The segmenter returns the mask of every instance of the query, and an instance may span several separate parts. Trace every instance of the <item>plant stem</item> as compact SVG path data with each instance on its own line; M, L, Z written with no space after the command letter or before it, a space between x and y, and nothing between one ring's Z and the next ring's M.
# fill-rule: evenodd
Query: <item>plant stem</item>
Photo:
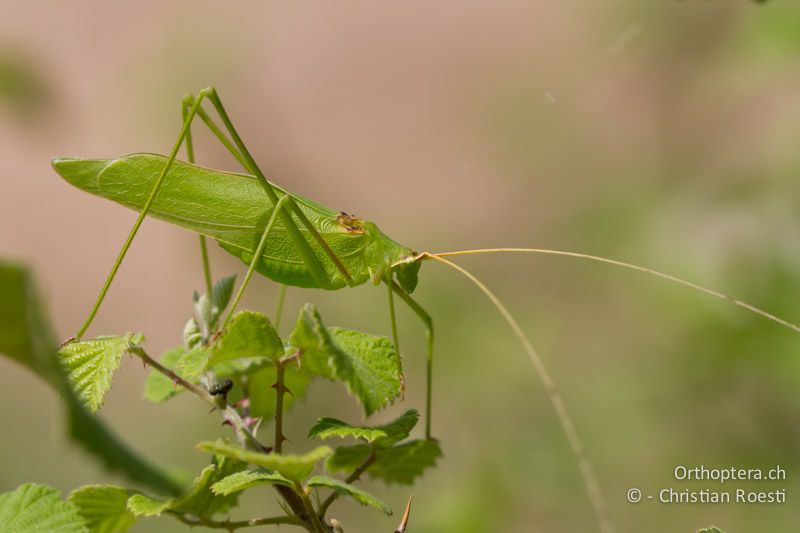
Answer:
M310 518L315 532L322 533L327 533L327 529L323 525L320 518L314 510L313 504L302 486L299 482L295 482L295 491L300 496Z
M212 278L208 256L206 236L202 235L198 235L201 253L204 275L206 290L209 299L211 297L213 290Z
M275 425L274 453L282 453L282 442L286 439L282 432L283 422L284 395L287 390L284 383L285 371L286 362L276 362L276 381L273 386L276 390Z
M349 484L354 482L373 464L377 457L376 453L374 448L370 447L370 453L368 457L351 475L346 478L345 482ZM340 496L340 493L334 491L320 506L318 515L323 518L330 505Z
M267 448L260 443L252 433L237 411L233 408L225 403L224 399L213 396L204 388L189 382L178 375L173 371L165 367L155 360L141 347L134 347L130 351L143 359L143 361L174 381L177 384L182 386L216 408L220 409L223 413L224 419L232 425L242 445L255 450L262 452Z
M141 347L135 347L130 351L140 357L143 361L188 390L215 407L223 410L225 420L232 424L242 445L254 451L264 452L268 448L259 442L241 418L237 411L212 395L203 388L186 381L171 370L165 367L155 360ZM291 489L284 486L275 487L295 514L299 524L307 528L312 528L315 515L312 511L310 516L301 497Z
M247 520L233 521L228 520L224 521L217 521L202 517L191 518L184 514L171 511L170 512L175 518L191 527L198 526L203 526L214 529L226 529L229 531L249 527L254 527L264 525L278 525L285 524L303 526L302 522L298 517L292 516L266 517Z
M274 321L274 326L276 330L279 330L283 312L284 303L287 290L287 286L281 283L279 290L276 306Z

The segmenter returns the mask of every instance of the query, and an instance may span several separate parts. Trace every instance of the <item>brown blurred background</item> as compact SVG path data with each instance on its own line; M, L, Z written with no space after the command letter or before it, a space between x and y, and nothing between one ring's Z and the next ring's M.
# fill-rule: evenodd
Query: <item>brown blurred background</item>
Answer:
M138 151L167 152L178 132L180 97L208 85L216 85L246 142L271 180L328 205L373 220L391 237L416 249L438 251L485 246L542 246L589 252L642 263L731 293L794 321L800 321L798 174L800 166L800 8L788 0L759 5L747 1L483 2L180 2L0 2L0 254L32 263L46 294L59 336L68 338L81 324L136 215L69 187L48 166L53 156L110 157ZM799 336L724 303L638 274L574 260L531 256L486 256L462 260L508 303L551 368L585 442L619 531L691 531L714 522L728 532L793 530L800 522ZM410 492L416 497L410 532L591 532L596 524L575 463L536 375L507 327L476 289L438 264L424 264L417 294L438 326L434 426L446 457L412 489L364 484L399 511ZM156 221L146 222L90 334L143 331L154 353L177 344L202 276L196 237ZM0 359L0 492L26 481L49 483L65 491L90 482L120 482L64 441L60 405L50 390L22 368ZM101 415L153 461L193 474L208 460L193 443L224 433L215 417L190 396L157 407L140 400L144 369L126 360ZM787 482L752 484L763 489L787 488L786 505L631 505L624 500L627 489L689 488L671 477L676 464L748 467L784 466ZM335 293L290 289L288 317L305 301L316 302L329 324L389 333L384 291L369 286ZM319 383L294 411L288 428L293 449L305 450L304 431L319 414L359 420L358 406L338 388ZM409 383L407 400L376 420L423 405L423 333L416 319L403 309L400 324ZM398 521L342 501L333 510L350 531L390 531ZM198 134L198 161L233 170L234 162L206 135ZM264 515L277 507L268 488L247 495L237 517ZM248 296L247 306L272 311L277 289L260 279ZM245 269L214 247L212 259L216 277ZM134 531L182 531L177 523L167 518L139 522Z

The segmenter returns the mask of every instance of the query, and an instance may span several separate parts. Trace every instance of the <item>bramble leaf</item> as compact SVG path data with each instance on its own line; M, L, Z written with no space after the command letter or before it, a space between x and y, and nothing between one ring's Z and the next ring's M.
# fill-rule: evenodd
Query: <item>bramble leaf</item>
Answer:
M140 345L144 339L143 335L139 334L128 333L122 336L102 336L87 340L69 342L58 350L58 356L68 375L70 381L81 399L92 412L97 411L102 405L104 397L111 386L111 381L114 373L120 366L122 355L133 347Z
M236 503L238 495L219 495L211 491L211 487L217 482L245 468L244 463L227 457L215 456L212 464L205 468L193 482L189 490L181 497L169 499L159 499L140 494L132 495L127 503L128 509L136 516L157 516L168 509L197 516L210 517L217 513L224 512Z
M392 515L392 511L386 503L374 496L354 486L337 479L326 476L315 476L308 481L307 486L312 487L328 487L333 489L337 492L344 495L350 496L363 505L373 507L383 512L388 516Z
M42 485L29 483L20 486L16 490L0 494L0 532L5 533L31 532L66 533L89 533L84 520L80 515L76 506L60 499L60 492L56 489Z
M213 347L211 357L208 363L208 367L224 362L240 358L265 357L275 361L283 355L284 351L283 343L269 319L264 314L251 311L241 311L232 317L230 322Z
M173 504L173 500L161 500L149 497L143 494L134 494L127 500L127 509L136 517L143 517L158 516Z
M400 361L391 341L387 338L339 328L325 328L316 309L312 304L306 304L301 311L291 338L291 343L303 351L301 358L303 368L307 371L327 378L343 381L350 392L359 399L367 416L391 403L401 393Z
M376 450L376 459L367 471L367 475L374 479L379 479L388 484L394 483L412 485L415 479L423 474L424 470L435 465L437 460L442 454L438 441L431 439L429 440L413 440L388 448ZM336 449L335 453L325 462L326 469L330 472L346 471L351 473L368 458L370 451L369 445L361 444L350 446L342 446Z
M204 339L199 325L194 317L191 317L184 326L183 337L184 345L187 349L191 349L202 344Z
M309 431L308 437L325 439L333 437L345 438L350 437L361 439L380 447L388 447L406 438L419 420L419 413L412 408L390 423L377 426L354 426L333 418L320 418Z
M175 365L175 372L180 376L190 382L196 382L203 373L211 356L211 350L201 345L184 352L177 361Z
M174 493L179 490L174 481L162 471L145 461L119 440L100 420L89 413L78 398L56 356L56 345L31 276L24 267L8 262L0 261L0 320L0 353L5 355L25 366L49 383L65 399L70 437L87 451L100 459L106 467L122 473L132 480L146 484L158 491Z
M79 514L84 520L86 527L93 533L108 533L123 532L130 528L135 522L136 518L127 508L127 501L131 494L126 488L108 485L88 485L75 490L70 494L68 501L77 507Z
M213 493L220 495L227 495L245 490L251 487L262 484L277 484L291 486L293 485L292 481L280 474L276 472L263 469L257 469L253 470L245 470L233 474L217 482L210 487Z
M215 322L229 304L233 291L236 276L232 275L221 279L216 282L212 289L211 299L212 311Z
M183 387L175 383L167 376L155 369L151 369L149 372L144 384L143 397L147 400L154 403L161 403L183 391ZM187 351L182 345L165 351L160 358L159 363L169 369L173 369L180 358Z
M300 481L309 476L316 463L334 453L328 446L321 446L304 455L292 455L272 453L263 453L244 449L222 440L201 442L197 445L197 449L222 455L272 470L294 481Z

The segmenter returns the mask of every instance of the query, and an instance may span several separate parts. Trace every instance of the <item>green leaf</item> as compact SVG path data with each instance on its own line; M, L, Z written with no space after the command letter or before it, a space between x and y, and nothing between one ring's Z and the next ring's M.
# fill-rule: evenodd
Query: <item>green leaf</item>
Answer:
M287 478L276 472L262 469L257 469L253 470L245 470L233 474L219 481L210 487L215 494L222 495L228 495L233 493L240 492L254 486L264 484L275 484L293 486L293 483Z
M160 492L174 493L179 490L174 481L159 469L145 461L125 445L97 418L88 413L76 395L56 355L56 343L42 309L35 286L28 271L23 267L11 263L0 261L0 327L0 352L30 369L56 389L65 399L69 424L69 434L72 439L98 458L110 469L121 472L133 481L145 484Z
M77 507L79 513L89 530L93 533L108 533L123 532L129 529L135 522L136 518L127 508L127 501L131 494L126 488L108 485L88 485L75 490L70 494L68 501Z
M312 487L328 487L333 489L340 494L350 496L363 505L370 506L379 510L390 516L393 513L386 503L374 496L354 486L337 479L325 476L315 476L308 481L307 486Z
M42 533L88 533L84 520L80 515L77 507L68 502L61 501L59 491L47 486L29 483L21 486L13 491L0 494L0 533L9 533L35 532Z
M419 413L412 408L390 423L377 426L354 426L333 418L320 418L309 431L308 437L324 439L335 437L345 438L350 437L361 439L380 447L388 447L406 438L419 420Z
M168 377L155 369L150 369L144 384L143 397L147 400L154 403L161 403L183 391L183 387L176 384ZM178 346L168 350L162 354L159 361L161 365L169 369L173 369L178 361L187 350L182 346Z
M201 442L196 446L201 450L226 456L275 471L289 479L296 481L304 480L310 474L317 462L329 456L333 451L327 446L321 446L304 455L292 455L272 453L264 453L247 450L230 444L223 440Z
M179 511L193 514L199 516L208 516L226 511L236 503L237 495L224 496L218 495L211 491L211 487L219 481L247 467L244 463L229 457L216 456L213 464L205 468L201 473L199 477L195 479L191 488L172 508Z
M301 311L291 338L291 344L304 351L301 360L305 370L330 379L336 379L344 382L350 392L360 400L367 416L391 403L401 393L400 361L391 341L387 338L339 328L325 328L315 307L307 303Z
M142 334L128 333L122 336L102 336L87 340L69 342L58 350L58 355L73 386L81 399L92 412L97 411L102 405L104 397L110 388L113 375L120 365L121 359L124 353L132 348L141 344L144 338Z
M184 352L177 361L175 365L175 372L180 376L190 382L196 382L208 366L208 362L211 356L211 351L206 347L201 345Z
M211 490L212 485L223 479L244 469L246 465L238 460L221 456L214 456L214 462L203 470L183 496L170 499L159 499L140 494L133 495L127 502L128 509L136 516L156 516L167 510L173 510L178 512L187 513L202 517L210 517L217 513L225 512L236 503L238 494L220 495Z
M388 484L395 483L411 485L415 479L423 474L424 470L435 465L438 459L442 454L438 441L432 440L414 440L388 448L376 450L376 459L367 471L367 475L374 479L382 480ZM370 445L361 444L352 446L342 446L336 449L335 453L326 461L326 469L331 472L345 471L352 472L366 460L370 452Z
M216 320L227 307L232 295L236 276L232 276L226 277L216 282L212 290L211 300L212 310Z
M710 526L712 527L705 528L698 530L698 533L724 533L722 530L714 526Z
M188 349L195 348L203 343L203 335L195 318L190 318L184 327L183 336L184 346Z
M240 358L265 357L275 361L284 355L283 342L267 317L261 313L249 311L242 311L235 314L226 329L221 335L213 347L213 354L208 363L208 367L224 362Z
M127 500L127 509L136 517L143 517L158 516L169 508L173 504L173 500L161 500L149 497L143 494L134 494Z

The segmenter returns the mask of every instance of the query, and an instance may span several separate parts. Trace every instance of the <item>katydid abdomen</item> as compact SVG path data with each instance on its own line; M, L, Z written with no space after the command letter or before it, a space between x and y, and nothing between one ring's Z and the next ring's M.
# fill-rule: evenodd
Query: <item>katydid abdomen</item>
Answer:
M149 210L149 215L214 239L229 253L249 264L274 207L255 177L248 175L214 170L176 160L171 166ZM394 264L414 255L413 251L396 243L380 231L375 224L343 215L308 199L292 194L298 205L351 275L349 283L320 246L293 216L302 234L325 269L327 276L325 284L315 281L280 218L270 232L269 241L256 265L256 271L277 282L292 286L333 290L364 283ZM157 177L167 162L167 157L151 154L133 154L117 159L54 159L53 164L56 171L71 184L83 190L116 202L137 211L141 211ZM412 283L405 283L405 289L410 293L416 283L416 271ZM280 198L287 194L283 188L272 186ZM419 269L419 262L395 268Z

